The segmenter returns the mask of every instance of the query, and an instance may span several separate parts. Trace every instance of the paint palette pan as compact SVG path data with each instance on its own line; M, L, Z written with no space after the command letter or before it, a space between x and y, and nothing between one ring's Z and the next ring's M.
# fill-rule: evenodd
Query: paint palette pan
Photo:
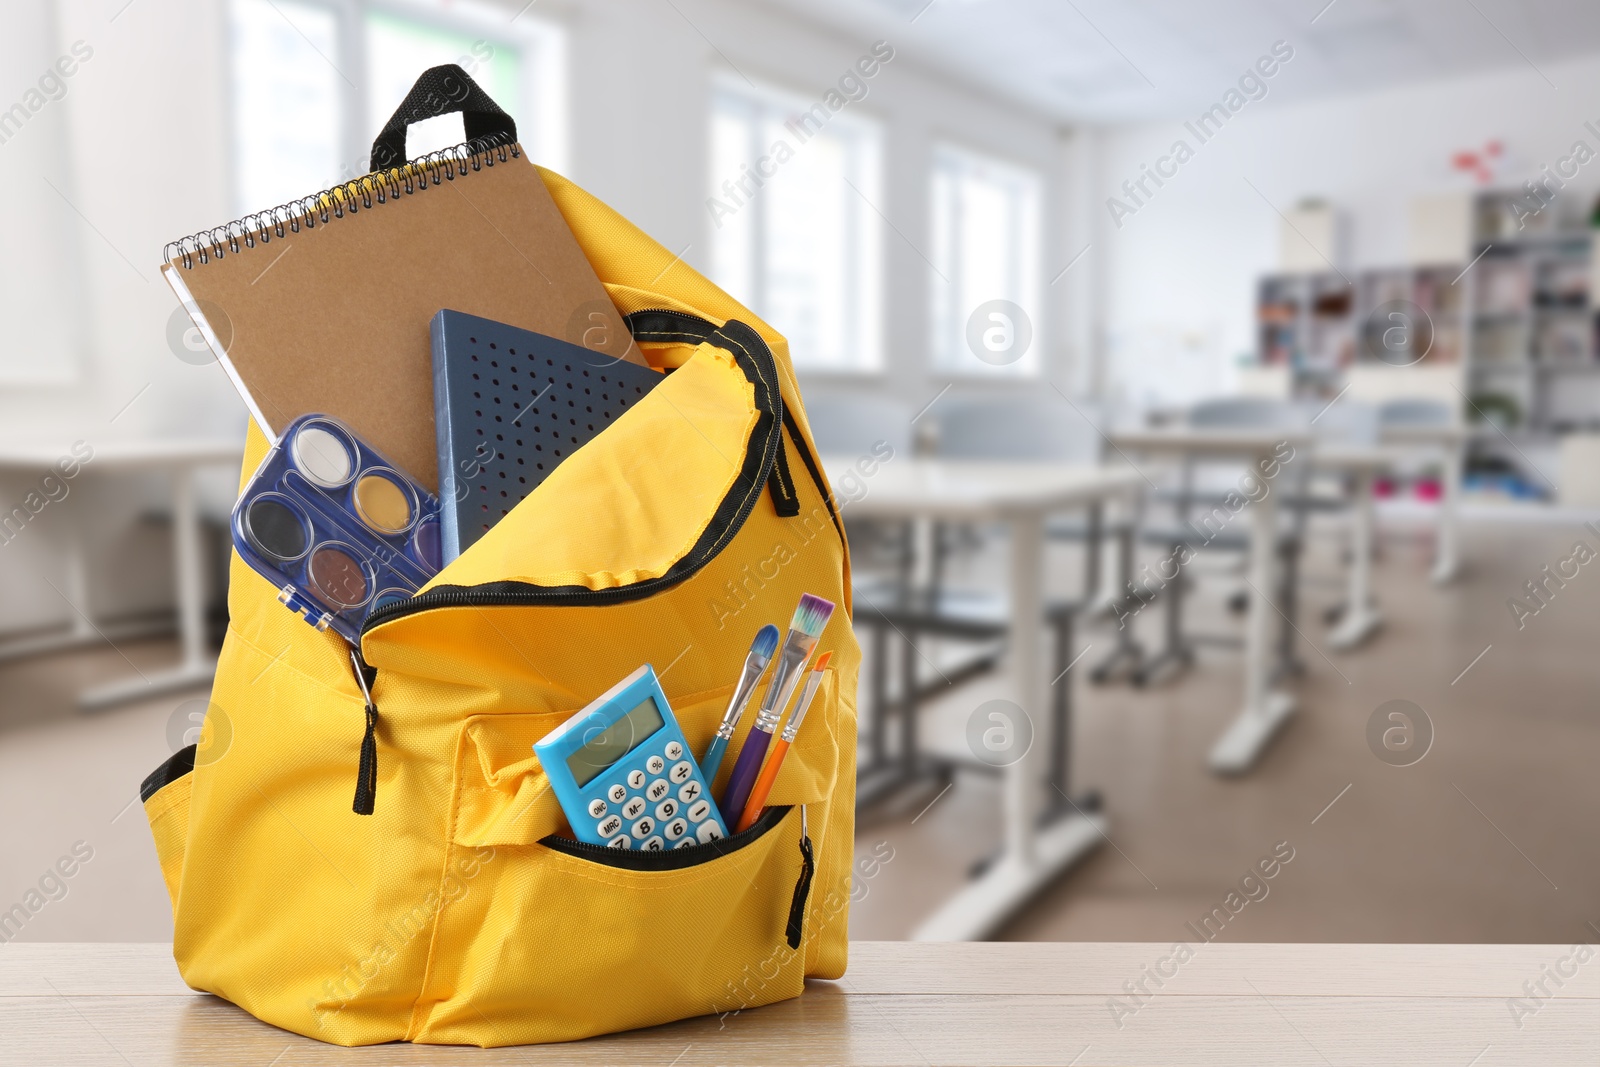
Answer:
M292 421L251 480L232 511L232 541L243 560L280 589L279 600L319 630L333 629L355 645L367 616L378 607L413 596L440 568L439 507L437 498L358 437L349 427L329 416L309 413Z

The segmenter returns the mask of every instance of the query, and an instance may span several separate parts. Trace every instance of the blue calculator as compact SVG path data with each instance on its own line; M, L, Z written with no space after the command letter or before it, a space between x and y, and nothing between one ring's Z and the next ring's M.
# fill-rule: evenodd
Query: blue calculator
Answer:
M578 840L592 844L621 849L658 851L706 843L727 837L727 828L652 667L645 664L532 746Z

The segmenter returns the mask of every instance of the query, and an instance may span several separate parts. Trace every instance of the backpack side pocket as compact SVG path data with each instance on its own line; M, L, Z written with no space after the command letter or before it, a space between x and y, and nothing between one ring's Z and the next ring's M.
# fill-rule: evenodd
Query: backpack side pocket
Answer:
M175 916L177 912L189 826L189 807L193 782L193 774L197 745L191 744L174 754L141 783L140 795L155 842L159 863Z

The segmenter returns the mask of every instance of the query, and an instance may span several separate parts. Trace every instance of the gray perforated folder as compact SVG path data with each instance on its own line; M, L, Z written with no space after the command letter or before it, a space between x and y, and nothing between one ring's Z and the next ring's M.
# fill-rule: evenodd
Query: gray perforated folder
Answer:
M532 491L565 459L601 432L663 379L662 373L552 337L457 311L441 310L431 322L440 491L442 558L446 563L467 549Z

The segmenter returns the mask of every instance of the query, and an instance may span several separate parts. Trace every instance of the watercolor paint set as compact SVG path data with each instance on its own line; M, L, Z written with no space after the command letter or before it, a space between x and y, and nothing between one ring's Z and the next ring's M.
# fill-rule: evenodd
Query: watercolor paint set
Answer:
M319 630L332 629L356 645L367 616L380 606L413 596L441 567L438 499L334 417L311 413L291 421L239 498L232 515L233 541L244 561L279 588L279 600Z

